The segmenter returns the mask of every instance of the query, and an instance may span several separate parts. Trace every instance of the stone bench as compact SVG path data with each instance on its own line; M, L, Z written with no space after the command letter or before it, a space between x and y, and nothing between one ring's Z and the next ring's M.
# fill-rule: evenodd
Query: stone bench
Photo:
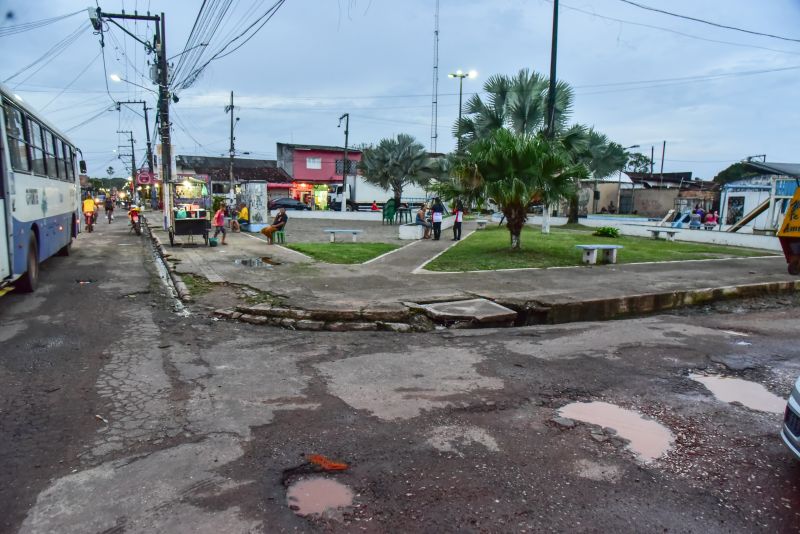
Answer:
M603 250L603 262L606 263L615 264L617 260L617 250L624 247L620 245L593 244L591 245L577 245L575 246L583 251L582 259L583 263L592 265L597 263L597 250Z
M357 229L338 229L326 228L328 229L323 229L323 231L330 234L330 242L335 242L335 238L336 234L352 234L352 241L357 243L357 235L363 232L363 230Z
M681 231L677 229L661 228L655 228L647 230L652 234L652 239L658 239L661 233L665 233L667 241L674 241L676 234Z

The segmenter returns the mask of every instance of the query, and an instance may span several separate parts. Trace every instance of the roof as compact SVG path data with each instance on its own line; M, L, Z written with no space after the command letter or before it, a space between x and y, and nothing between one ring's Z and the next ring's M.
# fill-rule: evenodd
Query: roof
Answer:
M753 161L746 161L742 163L752 170L765 174L787 176L796 178L800 177L800 164L796 163L759 162Z
M305 144L277 143L278 148L285 147L297 150L314 150L336 152L344 152L345 148L338 146L315 145ZM363 151L352 147L348 147L348 153L360 153Z
M655 173L652 174L648 173L626 172L633 182L655 182L674 183L678 184L692 181L692 172L677 172Z
M234 158L234 174L238 180L246 181L251 180L263 180L273 183L289 183L293 180L285 171L277 166L276 160L269 160ZM183 168L191 168L195 173L209 175L212 181L225 181L229 180L230 164L230 158L218 157L180 155L176 157L176 166Z

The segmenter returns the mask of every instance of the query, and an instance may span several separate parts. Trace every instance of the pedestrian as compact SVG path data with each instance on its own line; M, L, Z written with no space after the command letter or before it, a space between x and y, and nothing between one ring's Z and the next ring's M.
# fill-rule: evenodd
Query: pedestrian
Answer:
M288 221L288 216L286 215L286 211L284 207L280 207L278 213L270 226L264 228L259 232L266 236L268 240L268 244L273 245L273 235L275 232L283 230L285 226Z
M424 227L424 232L423 239L430 239L431 224L427 222L426 218L427 210L427 204L423 203L417 213L416 216L415 224L419 225Z
M441 236L441 227L443 218L444 210L444 206L439 198L440 197L436 197L433 204L432 209L433 237L434 240L439 240Z
M106 197L105 204L104 206L106 215L109 223L111 223L113 219L114 203L113 199L110 197Z
M226 207L223 202L215 213L212 221L212 225L215 229L213 236L215 239L221 231L222 235L221 245L228 245L225 241L226 237L225 220L225 213Z
M463 205L460 199L457 199L455 205L454 211L455 219L453 229L454 241L457 241L461 239L461 235L463 216Z

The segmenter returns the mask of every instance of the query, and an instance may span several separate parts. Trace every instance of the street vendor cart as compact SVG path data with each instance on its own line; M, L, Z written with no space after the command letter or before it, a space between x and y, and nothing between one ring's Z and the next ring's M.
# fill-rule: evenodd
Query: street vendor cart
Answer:
M798 182L798 186L791 200L785 214L784 220L777 234L788 264L788 272L793 275L800 275L800 182Z
M202 238L206 246L209 244L210 218L209 210L205 208L208 202L208 191L206 182L200 179L187 177L181 182L173 185L176 202L170 215L170 222L168 230L170 245L174 246L175 236L197 236Z

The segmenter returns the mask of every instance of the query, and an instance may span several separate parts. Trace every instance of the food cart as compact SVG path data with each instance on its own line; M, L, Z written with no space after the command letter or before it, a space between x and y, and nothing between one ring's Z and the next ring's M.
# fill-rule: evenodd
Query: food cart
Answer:
M170 222L168 230L170 243L174 247L174 236L190 236L190 240L195 236L201 236L207 246L209 242L210 220L208 186L207 180L197 177L185 177L182 182L171 184L175 201L170 218Z
M788 272L793 275L800 275L800 181L797 187L786 211L785 217L777 234L788 264Z

